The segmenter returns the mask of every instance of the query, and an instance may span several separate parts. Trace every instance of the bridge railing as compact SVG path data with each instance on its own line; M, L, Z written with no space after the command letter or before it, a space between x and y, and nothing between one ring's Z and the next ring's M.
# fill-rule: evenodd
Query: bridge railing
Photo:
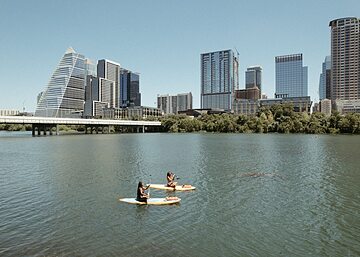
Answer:
M157 121L143 121L121 120L116 120L94 119L88 119L66 118L53 118L49 117L19 116L0 116L0 124L48 124L71 125L109 125L132 126L161 126L161 122Z

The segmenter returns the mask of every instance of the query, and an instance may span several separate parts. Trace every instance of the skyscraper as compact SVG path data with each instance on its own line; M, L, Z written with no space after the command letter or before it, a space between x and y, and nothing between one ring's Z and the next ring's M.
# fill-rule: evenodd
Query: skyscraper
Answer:
M259 90L259 98L261 98L262 78L262 67L260 66L253 66L246 69L248 70L245 73L245 79L246 89L248 89L252 88L256 86Z
M141 98L140 87L139 89L140 83L139 74L133 72L125 69L121 69L120 72L120 107L124 107L141 106Z
M239 82L238 69L238 59L232 50L225 50L201 54L201 109L212 108L216 108L223 109L228 111L232 109L232 105L235 90L238 89Z
M91 63L86 61L85 56L77 53L70 47L65 53L50 79L50 80L37 103L37 107L35 112L35 116L52 117L68 117L76 115L80 116L84 106L84 100L85 94L84 90L85 84L85 76L92 72Z
M100 87L104 87L103 88L102 92L107 100L105 101L110 103L110 108L115 108L120 107L121 103L120 90L119 84L120 76L120 64L106 59L98 60L97 69L97 75L99 78L103 78L100 83Z
M322 65L322 73L320 74L319 89L319 99L321 100L326 99L330 99L331 97L330 93L331 87L330 89L331 83L331 56L326 56L326 57Z
M279 56L275 57L275 66L276 78L275 76L276 84L275 97L300 97L308 95L308 67L303 65L303 54L293 54L291 55Z
M360 22L360 18L350 17L331 20L329 24L331 28L331 101L346 100L360 100Z

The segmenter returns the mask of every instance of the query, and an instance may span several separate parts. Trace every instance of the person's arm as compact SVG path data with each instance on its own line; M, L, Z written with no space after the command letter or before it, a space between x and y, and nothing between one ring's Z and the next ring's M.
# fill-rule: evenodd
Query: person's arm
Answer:
M144 193L144 189L142 186L140 189L140 193L142 197L146 195L145 191Z

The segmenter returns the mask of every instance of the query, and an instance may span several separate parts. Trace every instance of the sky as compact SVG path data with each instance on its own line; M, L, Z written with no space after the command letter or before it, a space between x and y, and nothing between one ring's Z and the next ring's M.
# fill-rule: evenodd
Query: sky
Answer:
M193 92L193 108L200 108L200 53L236 48L239 53L240 65L239 73L240 89L245 88L245 71L248 66L259 65L263 66L262 91L273 99L275 88L275 56L299 53L303 53L303 64L308 67L309 94L314 102L319 101L318 88L322 62L330 52L330 29L328 25L331 20L344 17L360 17L360 0L354 0L311 0L259 0L255 1L233 0L146 0L105 0L101 1L85 0L31 0L0 0L0 109L14 109L35 112L37 94L44 90L52 74L66 50L70 46L95 62L100 59L107 59L120 63L122 67L140 73L140 91L142 95L142 105L155 107L157 94L173 94Z

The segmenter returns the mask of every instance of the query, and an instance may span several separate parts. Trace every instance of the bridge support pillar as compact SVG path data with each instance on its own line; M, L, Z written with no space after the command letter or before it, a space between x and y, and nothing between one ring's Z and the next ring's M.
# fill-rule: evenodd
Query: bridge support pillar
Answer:
M35 129L36 131L36 127L33 123L32 126L32 136L35 136L35 131L36 133Z
M142 133L145 133L145 126L143 124L142 129Z

